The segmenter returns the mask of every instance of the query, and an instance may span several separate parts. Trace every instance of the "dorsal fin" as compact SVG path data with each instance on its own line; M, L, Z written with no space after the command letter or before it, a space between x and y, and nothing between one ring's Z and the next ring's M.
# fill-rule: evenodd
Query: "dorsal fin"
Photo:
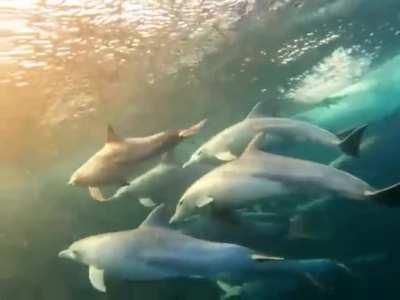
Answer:
M123 139L116 134L112 126L110 125L107 126L106 143L110 143L121 142Z
M250 142L247 146L242 155L256 151L260 150L259 149L259 148L264 140L264 136L265 134L264 132L260 132L255 135L255 136Z
M249 113L246 118L256 118L265 117L266 115L261 109L263 103L260 101L253 107Z
M140 227L168 227L168 218L166 215L165 205L164 204L160 204L150 212L150 213L146 218L141 224Z

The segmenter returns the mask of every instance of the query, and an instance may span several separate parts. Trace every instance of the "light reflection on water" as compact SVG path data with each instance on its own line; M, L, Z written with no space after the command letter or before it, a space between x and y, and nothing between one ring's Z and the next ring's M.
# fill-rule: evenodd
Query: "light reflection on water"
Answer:
M13 71L0 79L0 83L7 84L11 77L17 86L24 86L30 84L30 77L36 72L42 74L49 70L52 76L59 71L64 72L70 68L77 73L86 73L82 68L76 68L76 64L97 65L109 64L114 67L105 70L105 76L113 76L119 67L134 58L143 60L153 59L155 63L148 69L154 76L159 76L164 71L171 70L164 67L179 69L179 64L197 63L206 49L195 42L205 37L215 42L222 37L214 27L228 27L245 14L249 8L248 1L231 0L220 3L212 1L71 1L30 1L6 1L0 8L1 19L0 24L1 47L0 62ZM188 59L181 58L181 53L187 55ZM190 56L199 56L191 61ZM199 53L197 47L203 48Z
M252 1L228 0L222 2L209 0L167 1L136 0L132 1L99 1L49 0L11 1L7 0L0 3L0 86L2 98L1 107L4 115L0 120L0 133L7 137L11 150L1 146L0 157L8 161L19 159L23 151L36 144L37 152L44 152L45 158L57 154L42 150L37 140L45 141L49 149L56 148L50 127L63 126L67 120L77 129L90 117L98 120L102 110L118 112L118 108L146 86L153 86L166 75L174 74L183 67L195 67L204 56L217 50L219 44L225 42L225 32L252 9ZM32 145L22 145L20 139L27 136L27 143Z
M0 133L4 142L0 144L0 161L14 162L24 160L21 165L41 165L64 157L84 141L86 145L101 139L105 123L118 123L122 115L130 114L130 128L139 128L134 134L142 134L175 124L177 116L186 125L195 119L204 118L219 103L255 101L266 98L271 92L283 98L301 94L294 89L311 90L301 81L305 78L313 78L313 65L323 62L336 48L352 49L354 45L359 45L361 55L379 55L382 33L395 37L400 25L382 14L385 21L377 28L366 28L364 19L359 22L351 15L369 7L358 0L321 1L317 0L130 0L89 1L66 0L26 0L22 1L2 0L0 6L0 109L2 113L0 120ZM228 121L229 109L222 111L227 114L218 118L222 123ZM157 122L149 122L149 113L157 115ZM215 123L217 128L225 125ZM394 0L386 0L393 5Z

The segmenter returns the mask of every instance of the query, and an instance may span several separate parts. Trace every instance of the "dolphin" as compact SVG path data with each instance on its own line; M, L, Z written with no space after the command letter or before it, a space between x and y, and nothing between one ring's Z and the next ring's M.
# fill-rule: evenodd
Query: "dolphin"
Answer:
M155 208L138 228L130 230L91 236L75 242L67 249L60 252L58 256L89 266L89 279L95 289L105 292L104 276L109 276L116 279L134 281L145 281L184 278L200 278L233 282L241 282L255 280L264 276L286 273L308 278L308 275L303 273L303 265L307 260L289 260L262 254L248 248L235 244L212 242L191 237L183 234L168 227L168 219L165 215L164 205L162 204Z
M287 237L289 226L289 222L288 218L278 216L274 214L266 213L250 213L236 210L231 218L231 222L226 222L225 220L211 214L207 215L196 216L190 219L190 222L186 222L179 226L181 232L188 235L198 238L213 241L233 243L262 251L270 251L276 248L271 247Z
M268 146L273 141L278 141L282 139L286 141L304 141L316 143L342 152L351 156L359 157L359 147L363 133L367 126L365 125L352 130L345 137L341 138L330 132L308 122L287 118L267 117L260 112L261 102L258 102L245 119L225 129L214 136L195 151L189 160L183 166L184 168L193 163L208 161L220 161L225 162L234 160L240 155L254 136L261 131L267 131L268 135Z
M146 160L168 151L177 145L183 140L191 137L198 133L205 123L206 119L186 129L171 130L140 138L122 138L117 135L111 126L108 125L106 142L104 146L87 161L73 173L69 181L69 185L76 185L88 187L91 195L95 200L102 201L108 200L103 196L98 187L101 186L113 184L125 185L129 176L134 172L138 164Z
M400 183L381 190L376 189L360 179L348 173L329 166L314 162L277 155L260 151L258 147L264 140L264 133L259 133L251 142L240 158L216 168L205 175L191 185L186 191L178 202L174 216L170 219L171 223L182 221L193 215L200 214L210 208L214 211L225 211L252 206L262 201L269 201L274 198L293 196L326 197L338 196L345 199L364 200L370 200L386 206L400 206Z
M251 282L247 282L241 285L231 285L224 282L216 282L224 294L222 299L235 299L238 297L243 300L268 299L277 299L281 300L290 299L295 299L294 295L301 295L311 299L320 299L322 295L328 296L332 294L333 290L337 288L338 283L354 283L354 276L352 272L346 265L329 260L323 259L311 259L303 264L303 272L311 275L321 286L319 287L314 285L309 281L298 277L281 274L284 276L276 276Z
M176 160L172 151L164 153L159 164L154 167L143 174L133 179L128 185L120 187L111 197L106 199L108 201L120 200L129 198L138 199L141 204L146 207L153 207L162 200L163 203L171 203L174 207L176 199L180 195L196 180L216 166L211 165L197 164L187 168L183 169L180 163Z
M110 201L121 199L134 198L138 199L141 204L146 207L152 207L156 206L156 202L154 200L154 196L159 196L160 192L169 186L173 186L174 182L179 181L182 174L182 169L180 164L175 160L173 151L164 153L159 164L143 174L135 178L127 185L119 188L110 198L105 200Z

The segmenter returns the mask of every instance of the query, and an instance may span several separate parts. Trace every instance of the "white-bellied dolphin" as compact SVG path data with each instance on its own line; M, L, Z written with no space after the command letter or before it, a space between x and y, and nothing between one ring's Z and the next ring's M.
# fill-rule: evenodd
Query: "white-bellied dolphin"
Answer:
M254 136L261 131L266 131L270 141L272 141L271 137L288 141L305 141L323 145L335 149L352 156L358 156L360 142L366 126L361 126L349 132L347 136L341 138L326 130L305 121L286 118L267 117L260 112L261 101L256 105L245 119L225 129L210 139L194 152L189 161L182 166L185 167L196 162L219 160L225 162L236 159L243 151Z
M118 279L136 281L169 279L178 278L200 278L238 282L245 282L271 275L285 273L308 277L303 271L304 260L289 260L264 255L245 247L233 244L213 242L197 239L168 228L168 221L162 204L152 211L146 219L137 229L125 231L96 235L75 242L66 250L60 252L58 257L70 259L85 265L89 266L89 277L92 284L96 289L105 292L104 274Z
M93 198L99 201L105 201L107 200L101 193L98 187L113 184L125 184L139 163L168 151L185 139L189 138L198 133L205 123L204 120L187 129L171 130L140 138L122 138L115 134L114 130L109 126L107 130L107 136L105 145L78 169L72 175L68 184L89 187L89 191Z
M386 206L400 206L400 183L378 191L362 180L348 173L323 164L262 152L257 147L264 139L263 133L259 133L251 142L240 158L216 168L202 177L190 186L178 202L175 213L170 222L185 220L192 215L200 213L206 206L218 211L223 211L252 206L260 201L269 201L274 198L300 195L314 197L337 196L348 199L361 200L371 200Z

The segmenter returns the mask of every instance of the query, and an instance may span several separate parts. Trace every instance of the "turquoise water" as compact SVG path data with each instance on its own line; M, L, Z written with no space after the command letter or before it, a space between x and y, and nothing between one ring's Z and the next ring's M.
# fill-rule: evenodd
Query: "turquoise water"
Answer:
M380 189L400 181L398 154L399 127L400 5L397 0L303 0L149 1L40 1L21 1L6 1L0 4L0 133L1 193L3 201L0 213L0 300L92 299L219 299L225 295L215 281L183 278L163 281L129 282L110 276L106 278L107 294L102 293L91 287L86 266L58 258L57 254L76 240L92 235L136 228L152 210L139 203L135 197L102 203L92 200L86 188L67 186L70 175L104 144L106 125L111 123L120 136L145 136L169 129L184 128L205 118L209 119L198 135L176 146L176 159L181 166L203 142L225 128L243 119L257 102L262 101L264 112L269 115L306 121L336 133L365 124L369 125L361 145L360 158L352 158L324 148L295 143L286 143L279 153L321 162L349 172ZM351 275L325 269L304 271L319 275L317 285L305 277L295 278L281 274L245 284L238 299L396 299L400 293L397 283L399 261L396 255L398 251L399 209L335 198L331 201L307 206L308 198L301 197L260 207L267 216L256 224L237 225L218 219L206 218L183 227L183 233L203 239L239 244L261 252L292 259L326 258L341 262L351 269ZM164 188L151 190L153 202L167 204L172 213L179 198L195 179L179 178ZM300 213L303 218L302 236L293 236L290 220ZM146 162L133 176L138 176L158 163L158 157ZM110 196L119 186L113 185L101 189L105 195Z

